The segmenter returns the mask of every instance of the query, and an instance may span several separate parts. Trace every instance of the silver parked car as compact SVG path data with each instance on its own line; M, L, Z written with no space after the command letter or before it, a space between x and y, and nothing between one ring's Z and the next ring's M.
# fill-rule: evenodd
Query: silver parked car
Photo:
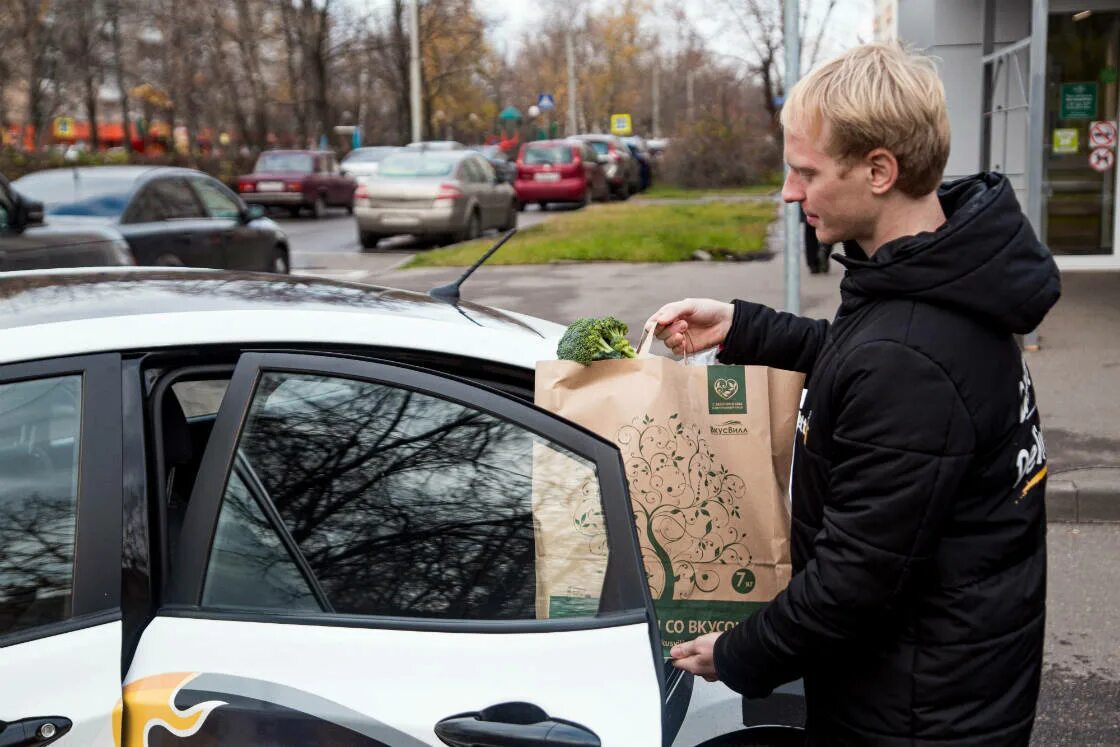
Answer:
M396 146L370 146L356 148L348 153L342 160L340 166L343 175L356 178L376 174L381 161L389 155L400 149Z
M507 230L517 225L517 201L512 186L499 177L486 159L474 151L435 151L406 149L383 159L376 175L364 179L355 196L355 208L360 242L364 248L374 248L381 238L399 234L408 234L431 237L442 243L473 239L489 228Z

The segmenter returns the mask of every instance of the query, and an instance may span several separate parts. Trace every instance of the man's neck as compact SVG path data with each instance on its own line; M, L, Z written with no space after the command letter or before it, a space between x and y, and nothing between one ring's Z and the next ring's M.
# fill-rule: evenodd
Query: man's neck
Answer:
M873 257L880 247L897 238L935 231L946 222L946 217L935 191L923 197L915 199L900 194L892 196L890 203L882 212L871 237L860 243L868 258Z

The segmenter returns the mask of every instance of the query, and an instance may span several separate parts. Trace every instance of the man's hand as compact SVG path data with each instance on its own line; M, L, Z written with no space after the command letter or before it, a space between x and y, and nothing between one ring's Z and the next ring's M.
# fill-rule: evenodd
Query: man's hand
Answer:
M734 311L732 304L709 299L686 299L667 304L650 317L649 321L657 323L656 336L677 355L692 354L723 343L730 329Z
M714 632L686 642L673 646L670 652L673 666L679 669L690 672L710 682L718 681L719 677L714 662L714 646L716 641L722 633Z

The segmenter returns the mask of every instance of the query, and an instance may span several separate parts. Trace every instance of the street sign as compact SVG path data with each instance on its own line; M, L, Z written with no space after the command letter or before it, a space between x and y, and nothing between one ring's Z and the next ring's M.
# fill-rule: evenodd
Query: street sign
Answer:
M1089 130L1089 148L1096 148L1101 147L1110 148L1115 148L1117 143L1117 124L1115 121L1106 120L1091 122Z
M615 135L624 136L628 136L632 134L632 124L631 115L627 113L622 113L618 114L612 114L610 119L611 123L611 133Z
M1062 83L1060 90L1060 119L1091 119L1097 116L1097 97L1098 87L1096 82L1081 82L1077 83Z
M1076 128L1057 128L1053 130L1052 141L1052 149L1054 154L1076 154L1079 150L1079 130Z
M74 132L74 119L71 117L61 116L55 118L53 122L53 135L57 138L67 138L72 136Z
M1112 169L1115 164L1115 153L1107 148L1097 148L1090 153L1089 158L1089 164L1092 169L1098 172L1103 173Z
M550 111L555 109L555 103L551 94L545 93L541 93L538 98L537 107L542 111Z

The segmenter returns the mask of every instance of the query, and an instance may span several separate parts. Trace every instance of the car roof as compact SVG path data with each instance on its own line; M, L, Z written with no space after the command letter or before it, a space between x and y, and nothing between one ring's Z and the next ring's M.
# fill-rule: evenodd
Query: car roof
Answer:
M303 343L398 347L472 357L532 368L537 360L555 358L555 343L564 328L552 323L467 302L453 304L416 292L307 277L190 269L136 268L86 268L0 273L0 363L117 350L137 350L213 344Z
M180 167L157 165L106 165L101 166L66 167L62 168L47 169L29 173L25 176L71 174L80 178L84 176L102 178L119 179L124 182L131 182L159 174L173 174L178 173L196 175L204 173L194 169Z

